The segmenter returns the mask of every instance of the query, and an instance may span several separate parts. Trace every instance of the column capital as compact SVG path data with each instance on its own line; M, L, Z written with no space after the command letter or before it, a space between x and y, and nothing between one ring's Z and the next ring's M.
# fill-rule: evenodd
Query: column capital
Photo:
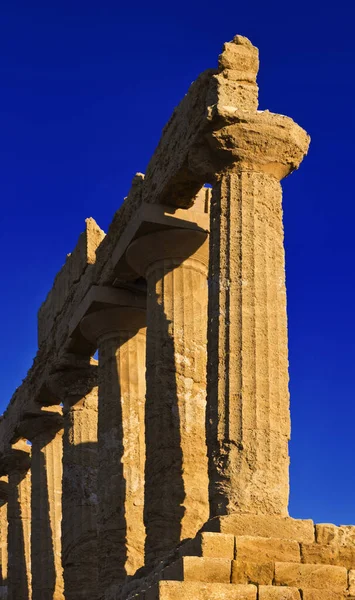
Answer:
M272 113L267 110L255 112L247 112L227 106L220 107L216 105L211 107L209 117L211 122L220 122L221 126L212 128L206 135L207 144L196 147L189 155L189 165L194 171L199 173L204 180L213 183L228 171L254 171L269 174L280 180L299 167L304 157L307 153L311 137L289 117Z
M177 266L186 260L192 258L201 263L206 267L208 266L208 233L200 230L189 230L176 228L169 231L161 231L145 235L134 241L128 248L126 254L127 261L138 274L145 276L149 267L153 264L162 260L173 259L178 262L173 266Z
M0 476L12 474L16 472L21 473L26 473L30 469L31 463L30 453L32 448L23 440L21 440L1 454L0 459Z
M46 382L46 388L51 399L64 404L68 403L72 405L86 396L98 385L97 361L90 362L77 367L68 367L54 372L49 376Z
M146 296L142 294L124 288L115 290L115 306L107 307L103 307L96 311L90 312L83 317L80 323L80 329L83 336L89 341L97 345L99 339L103 336L120 333L124 331L137 332L146 326Z
M63 429L64 425L62 413L62 408L55 406L49 410L44 407L41 411L25 414L24 418L20 421L16 429L16 434L29 440L32 442L39 436L43 434L47 434L48 438L52 438Z

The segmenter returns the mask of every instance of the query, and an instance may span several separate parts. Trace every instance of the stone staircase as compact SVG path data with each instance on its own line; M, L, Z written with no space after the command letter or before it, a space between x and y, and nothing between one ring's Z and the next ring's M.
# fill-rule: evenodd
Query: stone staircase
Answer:
M182 545L177 551L180 555L168 565L157 568L151 576L142 581L139 587L125 597L130 600L345 600L355 600L355 527L336 527L332 525L317 525L314 529L313 539L307 541L288 539L281 537L265 537L224 533L202 532L194 539Z

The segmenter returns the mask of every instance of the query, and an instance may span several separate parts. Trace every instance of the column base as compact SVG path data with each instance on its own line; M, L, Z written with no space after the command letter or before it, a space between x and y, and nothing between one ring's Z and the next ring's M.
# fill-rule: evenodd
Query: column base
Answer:
M213 519L205 525L222 528L224 532L201 531L195 538L182 543L166 556L151 570L143 569L122 587L116 600L185 600L190 597L196 600L343 600L349 597L355 597L355 526L316 525L310 520L297 520L289 517L258 515L230 515Z

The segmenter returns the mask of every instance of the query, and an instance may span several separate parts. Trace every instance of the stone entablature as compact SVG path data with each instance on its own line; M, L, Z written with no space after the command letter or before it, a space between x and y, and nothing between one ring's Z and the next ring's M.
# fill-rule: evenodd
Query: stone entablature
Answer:
M251 600L338 600L355 594L355 527L316 524L288 517L288 443L290 436L286 299L281 180L298 167L308 150L309 135L289 118L258 109L258 50L245 38L238 36L224 46L217 68L201 73L172 115L144 175L137 173L128 195L105 234L90 218L73 252L68 257L38 314L38 353L24 382L16 391L0 423L0 512L2 573L0 595L11 600Z

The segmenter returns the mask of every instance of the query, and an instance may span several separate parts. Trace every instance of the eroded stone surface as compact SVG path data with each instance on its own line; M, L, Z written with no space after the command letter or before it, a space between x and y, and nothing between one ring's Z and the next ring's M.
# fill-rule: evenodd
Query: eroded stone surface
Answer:
M225 44L216 67L200 75L172 115L144 176L138 172L128 195L105 234L92 219L87 219L85 232L58 275L39 313L39 351L26 379L14 395L0 425L0 474L8 475L8 495L0 507L2 574L6 574L3 535L8 528L9 599L29 600L31 589L29 547L31 517L33 600L63 600L59 555L61 542L66 600L183 600L305 600L337 600L354 593L355 527L312 523L288 518L288 442L290 438L286 306L281 191L280 180L298 167L308 150L309 136L290 118L258 110L258 50L244 37L238 36ZM119 288L147 295L147 357L146 362L144 323L138 325L130 312L111 309ZM41 413L62 402L64 414L63 485L60 489L61 436L50 437L51 418ZM21 438L32 439L32 511L30 516L30 475L29 448ZM90 357L98 346L100 368L99 403L96 368ZM112 292L108 307L102 297L89 297L94 288ZM147 399L144 411L144 367L147 371ZM207 417L206 421L206 357L208 353ZM212 184L212 195L202 186L205 182ZM211 227L205 222L211 204ZM61 491L63 518L60 536ZM208 344L206 348L208 298ZM207 279L209 246L209 286Z
M300 592L297 588L287 587L265 586L260 585L258 589L258 600L301 600Z
M277 585L283 585L301 588L313 588L321 590L327 590L335 592L344 592L347 588L347 570L342 567L323 565L311 565L292 563L275 563L275 581Z
M257 596L257 587L252 585L236 585L216 583L186 582L163 581L149 589L145 594L145 600L181 600L187 598L192 598L195 600L256 600Z
M139 238L129 249L127 255L131 265L147 277L147 330L146 456L146 493L145 500L146 552L148 560L152 560L170 550L183 539L195 536L208 517L208 483L205 435L206 369L207 298L207 251L206 234L199 231L194 232L177 229L171 232L161 232Z

